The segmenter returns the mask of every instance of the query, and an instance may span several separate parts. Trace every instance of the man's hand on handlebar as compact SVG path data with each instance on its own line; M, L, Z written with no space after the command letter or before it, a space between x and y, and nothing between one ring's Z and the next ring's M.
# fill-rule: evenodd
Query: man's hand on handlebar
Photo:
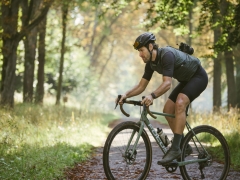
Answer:
M119 104L123 104L123 100L127 99L126 94L122 94L124 95L121 95L121 97L119 101L118 102ZM117 101L116 102L117 104Z
M152 95L149 95L145 97L141 97L144 99L142 101L128 100L127 102L126 98L127 99L126 95L118 95L117 99L115 101L116 103L115 110L117 106L119 103L121 111L125 116L129 117L130 115L124 111L123 106L124 103L131 104L135 106L135 105L139 106L143 106L144 103L147 106L143 108L145 109L143 110L146 110L148 114L152 117L156 119L157 117L153 115L149 109L149 106L152 105L153 99Z
M147 95L142 101L141 104L144 104L148 107L153 104L153 97L151 95Z
M121 104L119 105L123 104L123 100L126 99L127 99L127 98L126 94L122 94L124 95L120 95L121 97L119 100L119 96L116 98L115 103L117 104Z

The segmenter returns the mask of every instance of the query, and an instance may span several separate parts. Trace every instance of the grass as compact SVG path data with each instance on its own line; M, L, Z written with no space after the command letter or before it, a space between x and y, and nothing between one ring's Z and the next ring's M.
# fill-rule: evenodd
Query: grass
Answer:
M227 111L223 109L220 111L216 113L192 113L188 119L192 127L194 127L198 125L204 125L202 124L210 125L218 129L224 136L227 141L230 150L231 160L231 165L233 169L240 170L240 151L239 153L240 145L240 137L239 139L240 133L240 109L234 109L234 108L229 111ZM214 154L217 155L218 153L218 148L212 149L213 152L214 150Z
M107 132L109 132L107 125L110 120L114 118L113 115L97 113L98 112L89 112L86 110L81 110L70 108L66 108L59 106L40 106L29 104L17 104L14 110L8 110L0 109L0 113L1 117L0 122L0 179L58 179L63 177L64 169L68 168L73 166L75 162L80 162L85 160L91 156L93 147L101 145L106 137Z

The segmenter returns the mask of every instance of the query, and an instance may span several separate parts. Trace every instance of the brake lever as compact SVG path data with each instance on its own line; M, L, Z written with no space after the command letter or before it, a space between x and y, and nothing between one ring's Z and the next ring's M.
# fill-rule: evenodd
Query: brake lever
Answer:
M116 105L114 109L116 109L120 100L122 96L123 95L118 95L118 101L117 99Z

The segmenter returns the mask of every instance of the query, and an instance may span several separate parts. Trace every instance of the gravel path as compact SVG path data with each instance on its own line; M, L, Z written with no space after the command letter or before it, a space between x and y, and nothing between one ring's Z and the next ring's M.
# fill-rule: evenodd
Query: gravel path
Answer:
M66 175L68 180L101 180L105 180L107 179L104 173L103 167L102 158L103 147L97 147L92 157L92 158L85 162L80 164L76 164L76 166L72 169L66 171ZM170 180L183 179L180 173L179 167L174 173L168 173L164 167L157 165L157 161L162 158L162 153L155 141L150 133L148 133L151 141L152 143L152 147L153 155L151 168L147 179L150 180ZM162 128L165 133L170 137L171 137L172 133L168 126L152 120L151 123L155 129L156 127ZM235 180L240 179L240 172L234 171L230 171L229 175L227 179L230 180ZM109 127L113 128L118 124L127 120L122 120L116 120L109 124ZM132 121L136 121L136 120L128 118L127 121L131 120ZM214 179L214 174L213 173L213 178L210 180Z

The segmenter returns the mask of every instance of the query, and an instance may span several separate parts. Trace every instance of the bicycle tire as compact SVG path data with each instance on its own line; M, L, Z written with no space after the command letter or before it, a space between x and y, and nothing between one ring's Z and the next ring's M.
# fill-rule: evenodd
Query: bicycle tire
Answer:
M214 179L222 180L226 179L229 171L230 165L230 153L228 145L226 140L222 134L218 130L213 127L207 125L204 125L193 128L194 133L191 131L188 132L183 141L182 146L182 152L181 159L182 161L187 160L199 159L209 157L209 160L204 162L199 162L192 164L180 166L180 171L182 176L185 180L196 179L203 179L203 178L207 179L216 180ZM186 150L188 145L192 146L192 151L190 155L186 155ZM201 143L208 153L209 155L205 152L196 139L194 132ZM196 146L194 143L195 140ZM202 172L199 170L202 169Z
M103 151L103 161L104 171L107 178L111 180L116 179L137 179L141 180L146 179L150 169L152 160L152 150L151 143L147 134L144 128L140 138L137 147L136 152L134 152L134 157L133 159L129 157L129 153L132 153L131 148L132 148L138 133L135 134L129 149L125 154L125 152L130 136L133 131L139 132L140 127L137 123L129 121L118 124L111 132L106 140Z

